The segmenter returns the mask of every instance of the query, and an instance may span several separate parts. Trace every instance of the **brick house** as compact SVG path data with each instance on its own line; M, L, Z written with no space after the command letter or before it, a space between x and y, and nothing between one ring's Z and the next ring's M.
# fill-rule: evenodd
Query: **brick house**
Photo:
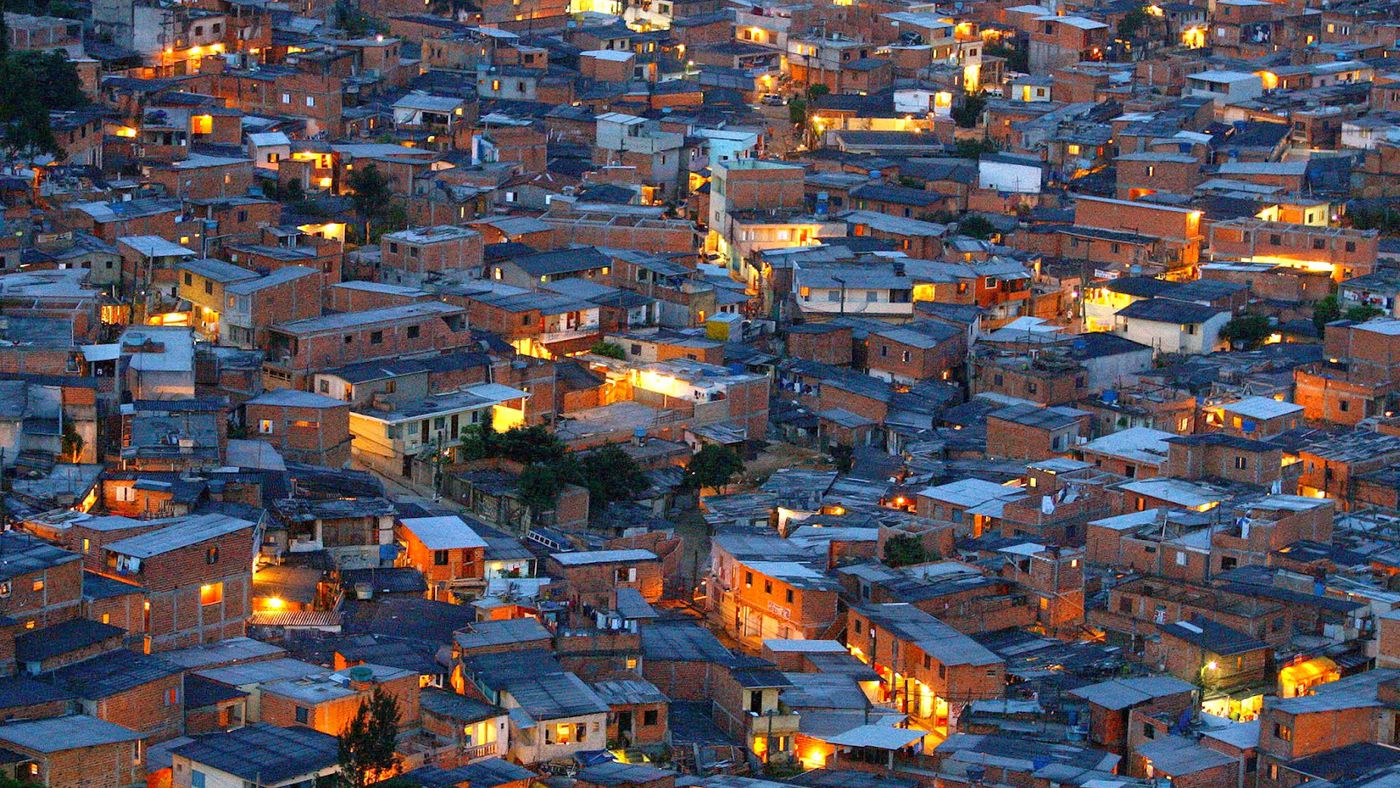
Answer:
M966 334L958 328L931 320L919 320L898 327L880 328L870 331L865 340L864 361L867 373L875 377L902 384L910 384L925 380L946 379L962 370L967 348Z
M58 669L44 678L78 697L82 711L104 721L115 723L139 733L151 744L180 736L184 732L183 667L157 656L118 649Z
M668 716L670 702L666 695L649 682L639 678L631 679L617 679L595 682L590 686L609 707L608 724L608 741L622 741L627 746L643 746L668 743L670 739Z
M1091 745L1121 755L1126 754L1129 740L1129 720L1134 713L1165 712L1176 715L1186 710L1195 710L1198 700L1196 686L1173 677L1162 676L1112 679L1071 690L1069 694L1084 701L1088 707L1089 734L1088 740Z
M609 608L615 588L633 588L639 591L647 602L659 601L662 594L663 579L660 558L650 550L638 549L621 549L560 553L551 554L546 561L546 574L558 578L565 587L565 597L577 606L586 604L596 608Z
M82 565L78 554L60 549L27 534L15 531L0 532L0 551L8 557L0 576L0 614L21 623L27 628L44 627L76 617L80 614L82 587Z
M987 414L987 443L989 456L1003 456L1010 459L1043 460L1055 456L1067 456L1072 448L1089 435L1090 413L1063 406L1039 407L1028 405L1014 405Z
M483 240L480 233L472 229L447 225L432 226L385 234L380 240L382 266L420 277L426 274L448 272L480 272L483 262Z
M277 324L269 330L269 359L263 367L266 388L305 388L312 374L353 361L362 361L457 348L470 344L471 336L466 324L466 310L439 302L425 302L345 314L330 315Z
M419 708L419 675L413 671L380 665L362 664L346 669L339 678L330 676L317 678L285 679L260 685L260 720L265 723L286 727L301 725L330 735L338 735L347 725L372 692L378 688L392 696L398 704L400 729L417 727L421 719Z
M260 540L260 524L223 514L204 514L181 519L173 524L104 545L105 572L142 585L147 596L145 636L150 650L166 650L245 634L245 619L251 612L252 560L255 546Z
M18 754L22 759L20 775L25 779L50 788L136 788L146 785L143 735L127 728L86 715L71 715L12 723L0 727L0 744Z
M785 341L787 355L791 357L834 366L846 366L852 362L852 327L832 323L806 323L788 326Z
M837 600L839 585L825 574L824 567L816 564L799 548L776 536L723 530L711 539L711 567L707 587L706 614L729 636L756 646L763 640L773 638L826 639L838 623Z
M428 585L428 597L440 601L453 601L454 592L468 592L481 589L485 584L484 555L488 543L462 518L455 515L405 518L398 521L395 529L397 540L401 546L400 563L419 570Z
M1001 697L1005 686L1005 664L1000 657L917 607L902 602L852 606L847 615L846 645L859 660L872 666L881 677L883 700L893 703L896 709L926 722L934 730L955 731L962 711L973 701Z
M286 460L330 467L341 467L349 462L351 437L349 427L350 403L313 393L288 389L277 389L257 396L244 404L244 422L248 428L248 438L273 445Z
M1147 641L1144 657L1147 664L1164 669L1166 673L1188 682L1202 685L1206 694L1203 699L1253 689L1273 689L1273 648L1261 641L1205 618L1194 617L1187 620L1158 625L1159 639Z
M421 690L420 705L424 730L450 742L458 749L461 761L471 762L486 758L497 758L509 750L509 728L506 710L474 698L449 691L428 687Z

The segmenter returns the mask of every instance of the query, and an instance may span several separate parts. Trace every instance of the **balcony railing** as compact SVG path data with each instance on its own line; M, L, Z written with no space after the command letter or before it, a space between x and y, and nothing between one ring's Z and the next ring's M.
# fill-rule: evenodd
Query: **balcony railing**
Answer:
M499 741L476 745L468 746L463 749L462 756L464 760L471 762L490 757L496 757L501 754L501 750Z
M570 329L564 329L542 332L538 337L538 341L545 344L583 338L597 334L600 329L599 324L592 324Z

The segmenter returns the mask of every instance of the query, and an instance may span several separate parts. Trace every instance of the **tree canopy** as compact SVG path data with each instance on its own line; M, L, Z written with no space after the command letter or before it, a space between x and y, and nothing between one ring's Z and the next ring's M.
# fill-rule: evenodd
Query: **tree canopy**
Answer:
M32 159L48 155L59 160L65 153L52 131L50 111L76 109L87 104L75 67L60 52L11 51L9 47L9 31L0 12L0 144L10 159Z
M1326 323L1341 319L1341 307L1336 295L1332 294L1325 297L1315 304L1313 316L1313 323L1319 334L1325 333Z
M886 541L884 548L884 562L891 567L898 567L922 563L937 560L939 556L936 551L927 550L917 536L905 534L900 534L892 537Z
M338 760L341 771L341 783L348 788L363 788L376 782L379 777L392 770L397 763L396 742L400 712L396 698L377 686L372 694L362 701L355 714L338 737Z
M1262 344L1272 332L1272 328L1267 317L1259 315L1244 315L1231 320L1222 327L1220 333L1220 337L1232 343L1242 343L1246 349L1253 349Z
M387 229L400 229L406 225L407 217L399 203L395 200L388 178L381 173L376 165L371 164L361 169L354 170L346 181L352 190L351 201L357 215L361 220L365 239L371 240L376 237L376 227L380 233Z
M733 450L726 446L715 444L705 444L690 460L686 467L685 476L688 485L695 489L711 488L720 489L730 483L743 470L744 464L742 458Z

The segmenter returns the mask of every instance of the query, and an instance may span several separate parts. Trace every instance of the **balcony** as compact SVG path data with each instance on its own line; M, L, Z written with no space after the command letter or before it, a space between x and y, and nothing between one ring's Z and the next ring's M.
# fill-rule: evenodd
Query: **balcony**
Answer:
M759 736L789 736L798 732L800 718L800 714L781 706L772 713L759 713L749 712L749 729L752 735Z
M503 753L499 741L477 745L465 746L462 751L462 759L468 762L472 762L491 757L500 757Z
M548 344L584 338L597 335L600 329L599 324L590 324L568 328L560 328L556 330L543 332L538 335L538 341L543 344Z

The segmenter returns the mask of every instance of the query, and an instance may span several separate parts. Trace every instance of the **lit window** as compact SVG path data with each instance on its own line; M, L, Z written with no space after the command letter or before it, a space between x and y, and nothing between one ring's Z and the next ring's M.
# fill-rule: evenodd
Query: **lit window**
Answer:
M223 582L201 585L200 594L201 605L214 605L223 602Z
M32 591L36 592L40 592L44 590L45 586L45 581L41 579L37 579L32 582Z

